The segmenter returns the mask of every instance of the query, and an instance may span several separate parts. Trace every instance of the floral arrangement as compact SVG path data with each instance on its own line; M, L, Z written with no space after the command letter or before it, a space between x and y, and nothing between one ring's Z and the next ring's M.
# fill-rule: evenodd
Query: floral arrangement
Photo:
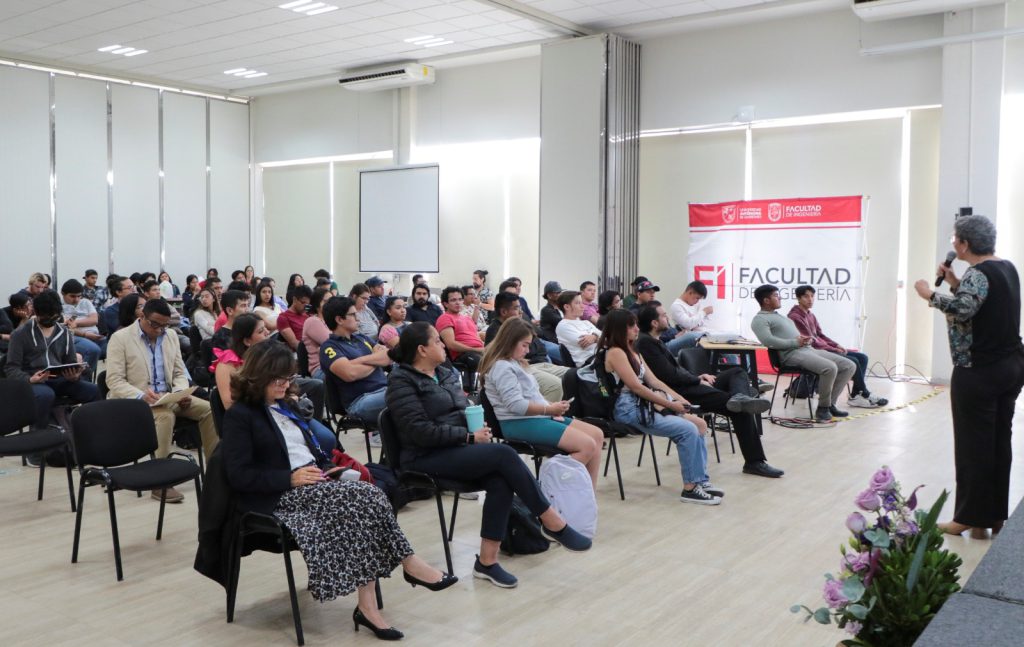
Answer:
M942 548L942 533L936 526L936 520L948 496L944 490L929 511L916 510L918 485L906 499L891 470L884 465L872 477L868 488L859 494L854 501L859 510L847 516L846 525L851 534L848 544L839 546L842 556L838 573L825 575L823 597L827 606L813 611L804 605L793 605L791 612L806 612L805 621L812 619L822 624L836 623L854 637L840 642L847 647L892 647L912 645L949 596L960 589L958 569L962 562L958 555ZM875 514L874 521L869 520L864 513Z

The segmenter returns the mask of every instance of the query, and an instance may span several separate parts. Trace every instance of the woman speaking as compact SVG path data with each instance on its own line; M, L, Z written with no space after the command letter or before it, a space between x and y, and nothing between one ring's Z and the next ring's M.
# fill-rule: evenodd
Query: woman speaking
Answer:
M917 293L946 316L953 367L950 393L953 419L956 480L956 495L953 521L939 525L944 532L958 535L969 529L973 538L986 538L990 529L997 534L1007 517L1011 460L1011 427L1016 399L1024 385L1024 350L1019 333L1021 306L1019 276L1012 263L994 256L996 233L993 223L983 216L973 215L956 218L951 242L957 258L971 265L959 280L947 265L939 265L938 273L950 286L952 295L938 294L924 279L914 283Z

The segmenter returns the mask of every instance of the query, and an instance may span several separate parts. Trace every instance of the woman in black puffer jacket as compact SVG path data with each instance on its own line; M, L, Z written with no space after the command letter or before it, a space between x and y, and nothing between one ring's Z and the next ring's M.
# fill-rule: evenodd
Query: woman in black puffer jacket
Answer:
M516 452L507 445L490 442L492 434L486 425L476 430L468 430L464 413L468 403L458 375L442 365L446 361L445 347L436 329L426 322L415 322L406 327L397 346L390 351L390 356L401 365L391 373L386 394L387 406L396 425L401 446L401 464L406 467L441 477L478 482L487 493L483 507L480 553L474 565L474 577L488 580L500 587L511 588L517 585L517 579L498 564L497 558L500 541L504 538L513 495L517 493L533 514L539 516L545 536L571 550L582 551L590 548L591 541L569 527L540 491L536 481Z

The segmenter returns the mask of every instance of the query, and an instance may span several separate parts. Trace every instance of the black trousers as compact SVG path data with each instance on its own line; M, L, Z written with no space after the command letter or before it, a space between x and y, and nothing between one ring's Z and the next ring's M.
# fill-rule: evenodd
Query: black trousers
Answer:
M953 420L956 487L954 521L974 527L989 527L1008 518L1010 472L1012 459L1011 438L1015 401L1024 385L1024 354L1014 353L991 365L970 368L954 367L950 391Z
M745 462L750 463L766 461L764 451L753 414L735 413L728 410L725 403L735 394L751 395L750 377L741 367L732 367L721 372L716 376L714 387L703 383L679 390L680 395L708 412L724 415L729 418L736 436Z
M507 445L500 443L487 443L437 449L426 455L404 463L405 467L440 477L478 482L486 492L482 513L481 538L500 541L505 537L508 519L514 493L519 496L532 513L539 516L549 508L550 504L541 491L535 478L514 450Z

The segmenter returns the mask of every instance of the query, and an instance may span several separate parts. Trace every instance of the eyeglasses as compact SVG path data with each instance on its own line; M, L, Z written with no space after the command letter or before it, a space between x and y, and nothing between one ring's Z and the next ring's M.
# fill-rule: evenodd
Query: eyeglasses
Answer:
M165 330L169 327L169 323L160 324L152 320L147 318L145 320L148 325L155 330Z
M350 312L345 315L345 318L358 318L358 314L355 312Z
M282 387L288 386L295 381L301 376L297 375L290 375L292 376L274 378L270 381L273 386Z

